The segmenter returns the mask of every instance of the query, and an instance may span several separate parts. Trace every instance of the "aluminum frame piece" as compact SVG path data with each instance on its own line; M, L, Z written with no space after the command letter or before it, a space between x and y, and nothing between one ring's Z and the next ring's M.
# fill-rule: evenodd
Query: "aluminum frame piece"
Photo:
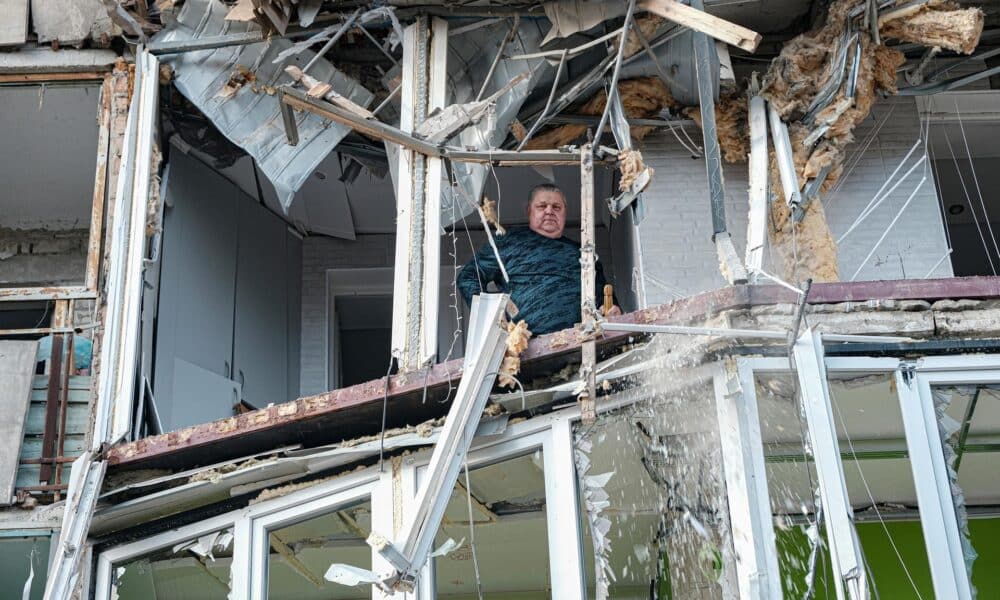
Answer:
M115 206L110 241L112 245L106 296L107 310L105 330L101 345L99 382L94 431L91 438L91 449L96 452L105 442L112 444L127 436L131 429L132 403L135 390L145 249L146 212L153 176L152 167L157 121L159 70L158 59L142 50L137 58L134 92L128 115L115 197Z
M278 101L262 90L267 86L276 87L287 80L283 69L289 65L305 66L315 55L307 50L274 63L276 56L293 45L288 39L274 37L265 42L188 52L164 57L164 63L172 67L175 73L174 82L179 91L202 111L225 136L250 154L274 186L283 208L287 211L297 191L320 163L351 130L347 127L327 121L311 113L296 113L296 120L299 142L295 145L288 145ZM190 0L184 4L174 25L153 37L155 43L190 41L208 37L257 31L257 24L226 21L227 5L211 0ZM331 84L338 93L366 108L374 97L357 82L340 72L321 57L310 69L310 74L320 80ZM255 73L256 81L244 84L229 98L219 93L240 66Z
M407 591L413 591L420 571L430 556L435 537L474 436L504 355L508 335L504 322L509 296L502 294L483 294L474 297L469 322L469 343L461 381L432 456L415 501L417 509L407 520L395 543L389 542L389 537L373 532L367 542L396 570L380 577L385 588Z
M726 361L714 378L716 405L733 546L736 558L736 573L740 598L758 600L781 600L783 596L758 410L754 372L746 360L737 359Z
M56 545L56 558L52 561L48 574L43 600L65 600L71 598L80 576L81 558L86 549L86 539L107 465L106 461L96 461L94 453L86 452L73 462L59 539Z
M747 240L744 263L752 279L762 269L764 250L767 240L768 170L767 125L767 111L764 99L758 95L753 95L749 102L749 125L751 145L749 159L749 209L747 231Z
M837 575L833 579L838 600L867 600L870 596L865 562L853 518L853 510L849 500L832 409L822 337L810 327L804 330L793 346L795 369L801 392L801 405L807 421L810 446L815 463L832 565Z
M924 373L915 370L913 364L901 363L894 375L916 494L921 524L935 596L939 598L953 598L957 600L971 600L974 596L966 563L938 421L931 386L936 383L967 383L967 379L960 374L948 373ZM1000 380L1000 373L994 372L992 381Z

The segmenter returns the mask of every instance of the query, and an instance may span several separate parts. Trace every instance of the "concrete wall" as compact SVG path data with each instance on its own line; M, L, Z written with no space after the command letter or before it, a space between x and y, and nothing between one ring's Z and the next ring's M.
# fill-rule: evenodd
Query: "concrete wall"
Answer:
M647 194L647 217L640 227L650 303L665 302L675 298L724 286L714 249L704 160L692 158L667 130L646 138L641 148L646 162L656 170L654 182ZM849 167L857 157L857 166L845 173L840 190L823 200L834 239L847 229L920 135L920 124L914 100L906 97L879 101L869 118L855 130L856 142L849 148L845 164ZM947 246L933 176L928 167L927 178L895 227L857 276L857 280L921 278L944 256ZM919 167L888 199L837 248L842 280L849 279L921 179L923 170ZM747 217L747 164L725 164L727 222L739 254L744 252ZM891 115L865 149L862 143L887 113ZM946 277L953 273L947 259L934 271L933 276ZM693 127L688 131L697 142L702 138L700 130ZM764 269L773 264L765 250ZM918 149L907 166L921 153Z
M54 230L40 229L12 229L0 228L0 287L19 287L65 285L79 285L84 283L89 233L87 229Z

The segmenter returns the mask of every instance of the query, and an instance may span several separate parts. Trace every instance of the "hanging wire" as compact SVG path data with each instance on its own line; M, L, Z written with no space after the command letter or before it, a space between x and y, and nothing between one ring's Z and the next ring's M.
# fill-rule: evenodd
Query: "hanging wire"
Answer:
M386 429L387 419L388 395L389 385L393 362L395 357L390 354L390 357L385 377L383 403L382 411L379 456L379 471L384 473L384 445Z
M470 545L475 576L478 600L483 600L483 590L476 548L475 531L474 516L471 497L471 485L467 460L464 464L465 486L467 497L467 505L469 517L470 539Z
M847 425L839 405L839 401L832 387L830 389L831 403L835 408L849 451L856 466L867 496L883 530L908 580L917 596L918 600L923 599L914 581L878 507L877 503L867 481L853 444ZM873 590L877 590L874 584L874 578L872 578Z
M938 193L936 194L944 231L947 249L944 255L924 277L925 280L930 277L937 269L952 253L953 249L950 229L948 225L947 212L944 203L944 199L942 194ZM928 101L929 105L925 115L920 117L926 121L927 134L925 137L925 153L929 158L931 169L935 182L941 182L937 166L937 160L933 148L929 143L930 115L933 111L934 96L929 96Z
M959 164L948 135L947 130L943 129L942 132L947 145L960 183L975 224L978 233L983 245L983 247L993 275L997 275L997 270L988 246L985 235L979 221L979 217L976 213Z
M982 210L984 219L995 251L1000 259L1000 247L997 243L997 239L993 231L990 219L981 190L972 155L968 143L959 107L957 101L957 97L954 100L959 125L972 177Z

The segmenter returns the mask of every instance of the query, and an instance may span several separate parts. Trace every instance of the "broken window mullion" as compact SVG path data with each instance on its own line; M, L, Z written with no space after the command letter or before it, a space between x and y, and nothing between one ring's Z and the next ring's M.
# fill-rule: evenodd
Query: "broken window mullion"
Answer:
M954 508L949 478L931 390L932 375L914 371L913 365L901 364L894 375L916 495L922 531L927 551L928 564L936 597L969 600L973 597L965 563L957 519Z
M737 577L741 598L780 600L783 596L768 486L753 370L746 360L737 359L724 364L714 378L722 457L736 565Z
M544 462L545 498L546 507L555 507L545 511L547 523L550 573L551 598L586 598L586 593L583 550L581 544L580 518L572 423L568 418L554 422L543 444L542 454Z
M838 598L861 600L868 598L868 579L860 543L856 530L845 480L829 391L822 337L811 328L807 328L793 345L795 371L799 382L801 405L806 418L811 452L815 462L832 565L836 575L833 579Z

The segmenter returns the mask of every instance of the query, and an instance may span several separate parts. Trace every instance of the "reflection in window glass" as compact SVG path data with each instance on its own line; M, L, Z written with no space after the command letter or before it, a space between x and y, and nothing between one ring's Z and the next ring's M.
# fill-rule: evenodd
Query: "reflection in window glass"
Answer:
M21 598L24 586L33 570L33 576L30 594L26 597L31 600L42 600L46 579L47 567L49 562L50 540L49 536L33 536L31 537L18 537L0 538L0 582L7 582L9 585L0 596L5 598L4 593L9 594L13 597Z
M996 515L995 507L1000 504L1000 481L997 477L997 463L1000 447L997 441L1000 436L1000 384L977 385L935 386L933 396L951 419L946 454L957 474L959 486L964 497L968 528L968 539L978 556L972 565L972 580L982 598L985 590L1000 589L1000 573L994 566L1000 558L1000 547L997 543L1000 519L983 517Z
M542 454L540 450L527 455L469 471L470 487L467 494L464 470L453 492L435 541L435 547L439 547L450 538L462 544L448 554L434 559L437 598L461 600L478 598L477 584L487 598L504 598L506 594L515 594L518 600L549 599L549 571L545 492ZM476 546L471 545L470 504Z
M872 588L883 597L933 597L933 593L900 408L891 374L839 373L828 382L833 416L841 449L841 463ZM810 525L815 518L814 497L819 483L813 459L807 452L808 429L804 417L800 418L798 390L792 375L758 374L757 381L758 406L772 509L776 517L779 566L786 597L802 597L809 587L808 576L814 563L813 590L816 598L835 598L826 534L820 527L821 550L814 561L811 556Z
M154 598L161 600L227 600L230 590L229 586L233 539L231 529L209 534L115 566L116 597L120 600L146 600Z
M692 384L619 411L600 415L595 425L576 427L577 465L582 474L580 486L588 594L594 598L597 586L608 585L608 597L631 599L664 598L721 598L722 589L724 545L725 519L713 389L701 384Z
M323 577L331 564L340 563L371 570L371 550L366 541L371 529L371 501L365 501L268 532L269 550L267 579L269 600L351 600L372 598L371 586L362 585L351 587L327 581Z

